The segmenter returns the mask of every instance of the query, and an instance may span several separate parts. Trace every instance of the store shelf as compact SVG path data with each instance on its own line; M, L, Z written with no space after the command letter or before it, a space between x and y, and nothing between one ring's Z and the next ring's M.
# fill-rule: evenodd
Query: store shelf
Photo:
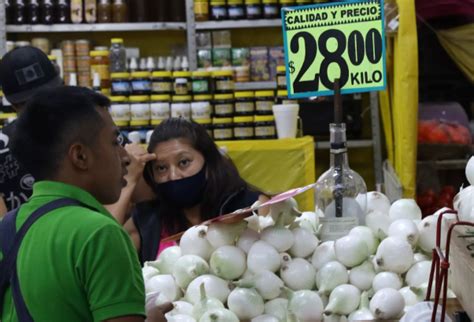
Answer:
M156 23L114 23L92 24L66 24L44 25L9 25L5 28L7 33L41 33L86 32L104 32L127 31L139 31L162 30L186 30L186 23L178 23L158 22Z
M280 19L264 19L260 20L238 20L220 21L216 21L196 22L196 30L204 30L227 29L232 29L255 28L268 28L281 27L282 23Z
M365 148L372 147L373 145L373 141L371 140L348 140L347 143L348 148ZM330 147L330 142L328 141L318 141L320 142L315 142L315 148L318 149L329 149Z
M270 82L249 82L235 83L235 90L239 91L248 90L261 90L270 89L274 89L278 88L276 82L268 81Z
M467 159L454 159L452 160L435 160L417 161L417 165L420 166L434 166L436 169L441 170L460 170L465 169L466 165L468 161Z

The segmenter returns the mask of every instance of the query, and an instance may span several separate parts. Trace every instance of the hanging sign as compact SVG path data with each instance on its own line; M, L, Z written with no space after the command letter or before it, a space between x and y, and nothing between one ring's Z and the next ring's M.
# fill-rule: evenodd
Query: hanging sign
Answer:
M342 94L383 90L386 85L385 50L385 36L383 24L383 0L367 0L313 5L282 9L283 30L287 76L288 94L290 98L298 98L333 95L334 81L338 77Z

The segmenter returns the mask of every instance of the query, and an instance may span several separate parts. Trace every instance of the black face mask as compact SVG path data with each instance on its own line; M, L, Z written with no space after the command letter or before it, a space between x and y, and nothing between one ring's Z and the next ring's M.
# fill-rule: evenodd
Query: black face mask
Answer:
M205 188L207 183L206 172L206 168L205 164L198 173L189 177L177 180L160 183L153 183L154 190L164 198L166 202L178 208L183 209L190 208L199 204L203 200Z

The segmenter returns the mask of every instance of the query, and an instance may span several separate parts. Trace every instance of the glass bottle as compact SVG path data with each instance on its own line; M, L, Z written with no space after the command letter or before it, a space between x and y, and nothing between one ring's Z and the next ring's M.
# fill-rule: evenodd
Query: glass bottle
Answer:
M168 0L155 0L156 2L155 6L156 6L154 10L156 11L155 17L156 15L156 20L160 22L165 22L171 20L169 17L170 3L169 5Z
M85 22L88 23L96 23L97 21L97 4L96 0L85 0L85 5L84 3L85 11L84 9Z
M120 23L128 22L128 6L125 0L113 0L112 13L113 19L112 17L113 22Z
M131 13L131 19L129 19L133 22L145 22L149 21L148 16L147 0L134 0L134 1L130 3L133 4L130 9Z
M54 22L54 7L52 1L53 0L44 0L41 2L40 11L40 22L43 24L53 24Z
M25 13L25 5L23 0L14 0L12 4L12 23L18 25L25 24L26 20Z
M70 21L70 6L68 1L66 0L58 0L57 4L56 5L56 23L69 23Z
M10 0L5 0L5 10L6 20L6 24L12 24L13 22L12 9L12 5Z
M39 5L38 0L29 0L29 1L26 6L26 20L27 24L38 24L40 21L40 9Z
M112 8L111 1L109 0L99 0L97 7L98 22L101 23L110 23L112 20Z
M321 233L321 241L335 240L348 234L351 229L356 226L365 224L366 204L366 198L367 190L365 182L360 175L349 167L347 151L346 131L346 127L344 123L338 124L330 124L330 169L325 172L318 180L315 187L316 193L315 197L316 205L316 210L324 213L324 217L320 219L322 224Z
M83 19L83 1L81 0L71 0L71 7L70 5L71 13L70 11L71 17L71 22L74 23L82 23Z
M169 3L170 8L169 12L170 12L169 18L170 17L172 21L178 22L182 22L185 21L185 9L184 0L174 0Z
M113 38L112 40L111 38L110 56L109 61L110 59L110 73L126 72L127 69L126 64L126 51L123 45L123 39L119 38Z

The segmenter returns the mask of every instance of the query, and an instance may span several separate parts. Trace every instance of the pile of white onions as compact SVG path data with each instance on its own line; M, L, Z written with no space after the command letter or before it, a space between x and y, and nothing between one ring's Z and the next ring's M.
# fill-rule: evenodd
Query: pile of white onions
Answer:
M169 301L174 303L174 309L165 315L168 321L202 321L225 322L246 320L256 322L301 321L350 321L399 318L412 306L424 300L431 266L430 253L435 243L435 229L437 214L421 220L421 211L412 199L401 199L391 205L386 196L377 192L368 192L367 226L359 226L351 230L349 234L337 240L320 243L318 237L319 215L307 212L302 215L295 209L295 201L291 200L272 206L269 218L250 217L246 222L230 225L195 226L187 230L181 240L180 245L166 249L155 262L148 262L143 269L147 295L147 308Z

